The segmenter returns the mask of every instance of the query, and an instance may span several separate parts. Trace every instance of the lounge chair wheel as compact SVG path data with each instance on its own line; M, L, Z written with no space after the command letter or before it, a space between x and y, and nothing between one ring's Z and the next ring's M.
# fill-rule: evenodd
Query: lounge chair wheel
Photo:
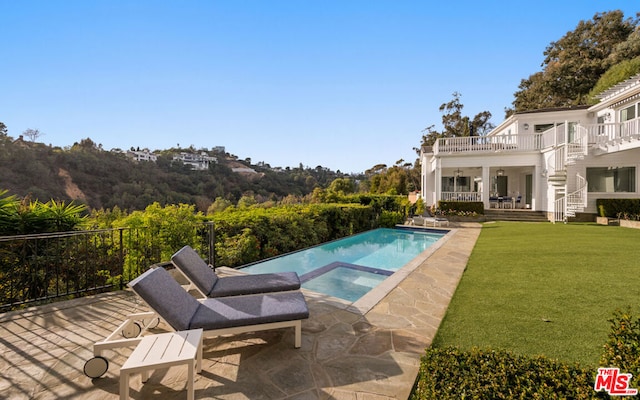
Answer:
M130 338L134 338L139 336L142 330L141 326L138 322L134 322L125 327L122 331L122 336L128 339Z
M100 377L107 372L109 364L107 359L101 356L97 356L90 359L85 363L84 367L84 371L85 375L92 379Z
M146 327L146 328L151 329L155 328L159 325L160 321L160 318L158 317L147 320L145 320L144 323Z

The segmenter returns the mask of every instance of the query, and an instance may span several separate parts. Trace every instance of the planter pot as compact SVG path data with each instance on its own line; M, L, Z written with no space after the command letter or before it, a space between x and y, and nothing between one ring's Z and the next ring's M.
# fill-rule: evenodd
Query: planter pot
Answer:
M640 221L632 220L625 220L621 219L619 224L620 224L621 227L625 227L629 228L640 229Z
M618 225L618 219L614 218L602 217L597 216L596 219L597 224L606 225Z

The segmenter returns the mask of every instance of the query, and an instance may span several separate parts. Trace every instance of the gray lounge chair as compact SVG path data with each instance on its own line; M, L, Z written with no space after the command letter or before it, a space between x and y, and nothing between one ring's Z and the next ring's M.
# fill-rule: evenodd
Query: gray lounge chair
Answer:
M299 291L293 291L206 299L198 300L184 291L178 282L163 268L155 268L147 271L129 283L132 290L145 301L150 308L172 328L177 331L202 328L206 337L288 327L295 327L295 348L301 346L301 320L309 317L309 312L303 294Z
M300 279L296 272L288 272L218 277L214 270L200 257L194 249L189 246L185 246L171 257L171 261L180 272L184 275L203 297L211 298L274 292L297 290L301 287Z
M301 347L301 321L310 317L305 299L300 291L295 291L217 298L197 299L184 290L178 282L162 267L150 269L129 283L134 292L148 305L151 311L132 314L105 339L95 343L93 347L94 357L85 362L84 371L89 378L98 378L108 370L109 362L102 354L105 350L136 345L142 340L142 335L147 332L147 325L142 329L138 328L134 335L125 335L125 339L118 339L118 334L137 324L136 319L154 320L158 317L166 322L171 329L178 331L202 328L204 338L223 335L293 327L295 332L294 344L296 348Z

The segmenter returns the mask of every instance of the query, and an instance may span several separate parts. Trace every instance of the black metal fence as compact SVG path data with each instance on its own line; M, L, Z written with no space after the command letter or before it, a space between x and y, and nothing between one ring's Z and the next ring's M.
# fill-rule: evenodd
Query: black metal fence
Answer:
M31 304L51 301L55 299L74 297L122 288L125 284L145 270L150 265L162 261L160 247L153 239L153 235L143 229L120 228L113 229L16 236L0 237L0 313Z

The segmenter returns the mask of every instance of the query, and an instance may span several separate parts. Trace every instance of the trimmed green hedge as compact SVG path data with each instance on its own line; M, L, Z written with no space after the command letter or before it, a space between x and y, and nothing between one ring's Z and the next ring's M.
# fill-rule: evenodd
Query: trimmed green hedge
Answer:
M618 367L622 373L630 373L634 376L630 383L630 387L640 389L640 316L635 315L631 307L624 310L616 310L612 318L609 319L610 325L610 332L599 363L603 367Z
M479 215L484 215L484 206L483 202L470 202L448 201L438 201L438 210L444 215L465 215L471 213L475 213Z
M597 199L596 203L598 211L598 215L602 217L615 218L622 218L626 215L631 217L627 219L637 219L631 216L640 216L640 199Z
M482 350L474 347L471 351L462 351L454 347L428 348L421 360L421 366L411 395L409 400L444 399L606 399L611 397L602 391L596 393L594 386L597 368L582 368L576 363L566 363L541 356L533 357L516 355L504 350ZM631 306L624 310L616 310L610 320L610 330L600 361L600 367L618 367L621 373L634 375L628 387L636 389L640 388L640 316L634 313Z
M216 241L216 265L235 267L333 240L396 222L400 213L390 212L377 213L373 207L356 204L311 204L269 208L235 209L214 214L210 219L215 223Z
M532 358L512 354L506 351L473 349L467 353L451 347L445 348L429 348L423 357L416 384L410 398L412 400L438 399L592 399L596 394L593 389L593 379L595 371L581 368L578 364L570 364L539 357Z

